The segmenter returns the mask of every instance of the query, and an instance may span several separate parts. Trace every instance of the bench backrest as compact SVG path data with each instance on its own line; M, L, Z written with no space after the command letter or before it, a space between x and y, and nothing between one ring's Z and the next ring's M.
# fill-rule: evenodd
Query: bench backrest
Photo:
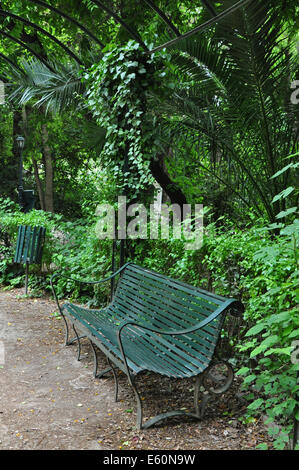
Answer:
M126 314L129 319L153 328L168 330L179 330L191 328L215 312L217 314L214 320L202 328L187 335L170 336L179 354L200 357L202 362L208 364L213 356L225 315L228 308L236 309L234 313L241 313L244 309L240 302L217 295L170 278L136 265L129 263L123 271L119 281L113 302L114 307Z
M16 263L24 264L26 263L33 264L33 263L37 264L41 263L43 247L45 237L46 229L43 227L33 227L22 225L18 228L18 234L15 254L14 261Z

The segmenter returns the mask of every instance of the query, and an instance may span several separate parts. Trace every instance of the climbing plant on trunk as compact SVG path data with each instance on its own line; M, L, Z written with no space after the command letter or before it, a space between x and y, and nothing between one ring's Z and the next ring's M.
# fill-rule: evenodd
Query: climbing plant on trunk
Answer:
M166 52L151 54L145 52L135 41L129 41L125 47L113 47L107 50L101 59L101 63L93 65L82 77L87 83L86 102L99 124L106 129L106 139L101 154L103 165L111 169L115 176L120 190L134 194L134 198L138 197L153 185L154 180L159 178L157 170L153 173L153 160L161 152L158 133L156 126L156 117L148 105L148 99L150 94L162 89L162 78L164 94L168 92L164 79ZM159 173L164 172L163 168L159 167ZM171 182L168 177L167 183Z

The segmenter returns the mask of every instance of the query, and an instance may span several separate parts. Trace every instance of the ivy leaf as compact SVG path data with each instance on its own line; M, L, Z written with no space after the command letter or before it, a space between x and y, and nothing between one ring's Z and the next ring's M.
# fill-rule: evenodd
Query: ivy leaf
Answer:
M260 353L266 350L273 345L279 341L279 339L277 335L274 335L267 337L262 343L251 352L250 357L254 357Z
M267 351L265 352L265 356L267 356L271 354L275 354L284 355L290 356L293 349L293 348L291 345L290 347L280 348L271 348Z
M291 186L287 188L273 198L272 203L273 203L283 198L285 198L294 191L295 188Z
M295 329L295 330L291 332L288 336L289 338L298 337L299 337L299 329Z
M261 406L264 402L264 400L260 398L258 399L257 399L248 406L248 409L253 410L255 410Z
M276 218L282 218L287 216L297 211L297 206L289 208L285 211L281 211L277 216L276 214Z
M243 367L238 371L237 370L236 375L243 375L247 373L250 369L247 367Z
M246 334L245 336L250 336L255 335L264 329L266 326L263 322L262 324L258 324L249 329L249 330Z
M256 449L263 450L268 450L268 445L266 443L262 443L258 445L257 445Z
M297 218L293 223L282 229L280 232L281 235L290 235L297 234L299 230L299 221Z

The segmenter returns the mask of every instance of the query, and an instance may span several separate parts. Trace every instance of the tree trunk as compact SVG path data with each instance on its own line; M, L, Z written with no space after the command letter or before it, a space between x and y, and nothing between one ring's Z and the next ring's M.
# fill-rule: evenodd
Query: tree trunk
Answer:
M42 185L39 174L37 162L32 155L32 162L34 173L35 180L37 188L40 204L41 209L45 211L45 205L44 192L42 186Z
M172 204L178 204L182 210L184 204L188 204L185 196L179 187L172 182L166 171L163 167L163 163L153 159L150 164L150 169L152 174L155 179L170 198Z
M42 133L43 153L45 164L45 184L44 201L45 211L54 212L53 193L53 178L54 174L53 170L53 166L51 150L48 144L49 137L48 134L47 125L42 123Z

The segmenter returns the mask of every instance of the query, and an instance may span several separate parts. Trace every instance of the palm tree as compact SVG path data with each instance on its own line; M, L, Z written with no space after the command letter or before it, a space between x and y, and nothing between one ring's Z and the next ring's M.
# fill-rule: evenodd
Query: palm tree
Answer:
M50 113L56 113L60 114L66 111L82 111L85 118L82 123L87 140L88 147L101 149L104 142L105 131L96 124L88 110L84 110L84 97L85 87L81 80L80 69L77 63L69 63L65 65L60 62L53 60L47 64L36 59L28 61L22 60L20 69L11 69L10 72L8 100L18 108L22 108L22 131L29 138L28 117L35 110L40 116L40 148L43 158L45 171L44 184L42 184L35 155L31 152L31 161L41 208L50 212L54 211L53 201L54 197L54 166L48 132L48 124L51 119Z
M274 196L290 185L292 176L290 172L275 179L270 179L278 170L284 166L283 159L298 150L298 131L295 127L298 110L291 102L291 83L298 72L293 38L287 36L288 32L279 4L270 0L262 0L253 2L221 22L203 40L202 36L193 37L176 44L172 51L172 63L175 67L176 87L168 102L162 104L160 111L169 132L169 126L173 131L173 136L182 136L195 145L201 144L197 156L197 163L210 179L226 186L239 200L242 205L252 206L259 215L266 214L269 220L274 222L276 214L283 209L283 198L273 206L271 202ZM225 0L222 2L226 7L231 1Z

